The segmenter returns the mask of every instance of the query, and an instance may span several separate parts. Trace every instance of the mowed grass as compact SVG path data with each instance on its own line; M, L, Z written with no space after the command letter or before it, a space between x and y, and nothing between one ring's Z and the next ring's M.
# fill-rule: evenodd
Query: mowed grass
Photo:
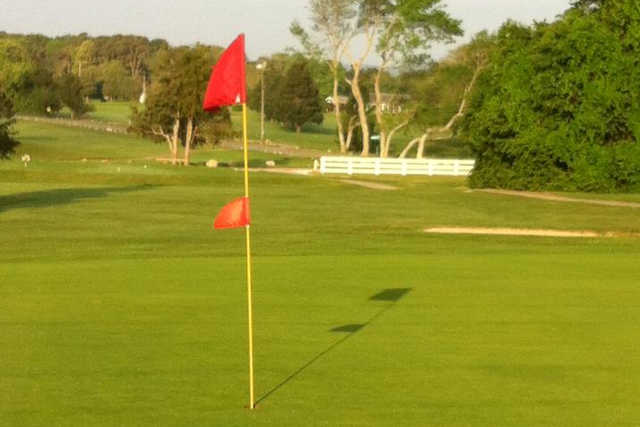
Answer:
M33 161L32 167L38 165L46 169L73 170L67 166L63 166L64 162L91 161L101 162L106 166L121 163L134 163L150 165L157 159L170 159L171 155L165 142L156 142L133 135L106 134L100 131L81 130L67 127L22 121L18 123L16 130L22 143L17 148L15 158L20 158L22 154L28 153ZM242 166L243 153L204 146L191 150L191 163L202 164L211 158L235 167ZM264 167L267 160L274 160L278 166L311 167L314 162L310 159L291 158L286 156L258 152L251 155L250 162L251 167ZM10 169L21 165L5 162L4 167ZM183 156L182 147L178 158ZM96 167L92 166L88 169L95 171Z
M333 113L325 113L323 124L308 124L303 127L301 133L297 133L293 130L271 121L265 121L265 138L273 142L290 145L300 148L315 149L328 154L339 154L339 147L336 121ZM122 125L128 125L131 117L131 107L143 108L138 104L130 102L112 101L108 102L92 102L94 110L86 115L89 119ZM444 158L471 158L470 149L459 140L441 140L428 143L425 148L425 156ZM259 112L248 110L248 135L250 140L259 141L261 128ZM398 156L407 143L414 137L405 132L400 131L394 139L391 149L391 156ZM242 131L242 115L240 111L232 111L233 128L239 135ZM409 153L408 157L415 156L416 147ZM63 110L63 115L70 116L70 112ZM372 149L373 154L376 149Z
M398 191L378 191L342 183L337 177L302 177L251 173L255 288L254 303L257 410L248 412L246 305L243 230L211 231L211 223L220 206L242 194L242 174L231 169L183 168L138 162L150 147L112 135L100 135L78 130L57 130L21 124L22 150L40 153L27 169L16 160L0 162L0 426L98 426L131 425L408 426L639 425L640 381L638 239L576 239L425 235L420 230L430 226L498 226L640 232L638 209L571 204L467 192L463 179L384 178L377 181L398 186ZM79 152L115 148L108 163L67 161L54 147L67 145ZM130 158L120 150L132 143Z

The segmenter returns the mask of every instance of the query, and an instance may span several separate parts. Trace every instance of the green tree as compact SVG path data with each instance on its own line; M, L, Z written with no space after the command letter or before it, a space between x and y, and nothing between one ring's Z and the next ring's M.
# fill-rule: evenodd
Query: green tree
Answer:
M80 118L87 112L91 111L91 105L86 103L83 91L83 85L80 79L75 74L66 74L57 79L57 90L61 102L71 110L72 119Z
M78 77L82 77L83 67L93 64L95 60L96 52L96 47L94 41L90 39L86 39L88 40L83 41L77 49L75 53L75 61L77 65L77 73Z
M640 8L635 0L612 1L580 2L554 23L524 27L511 23L504 25L497 35L497 46L491 58L491 65L481 77L465 126L477 158L477 164L470 181L472 185L521 189L552 189L594 191L640 190L640 69L637 64L640 53Z
M293 22L290 28L291 33L299 40L308 55L314 60L323 59L329 68L331 79L331 97L333 101L333 109L337 125L338 139L341 153L348 151L350 147L354 129L357 122L352 115L345 117L341 110L342 106L340 102L342 84L344 76L342 61L351 42L358 32L358 28L355 18L357 14L356 2L350 0L310 0L310 5L312 25L311 29L316 38L314 40L298 22ZM322 94L325 95L324 85L320 85Z
M443 8L442 0L371 0L363 2L363 10L378 27L378 34L376 50L381 60L374 82L375 108L375 115L380 137L380 157L386 157L389 153L391 142L390 135L409 122L404 120L399 125L393 116L389 121L382 110L382 92L381 85L383 74L391 67L395 67L405 64L423 64L429 59L429 48L435 42L451 42L455 36L463 35L460 21L452 18Z
M38 37L13 37L0 40L0 84L6 95L10 98L14 108L19 112L43 114L50 110L57 111L60 107L60 102L55 90L53 76L48 67L43 45Z
M0 88L0 158L5 158L12 153L13 153L15 148L19 143L14 137L14 132L12 131L12 127L15 122L13 107L11 100Z
M307 123L315 123L320 124L323 120L323 106L319 97L318 89L309 71L307 61L302 58L293 63L287 71L283 80L280 90L280 98L279 107L277 113L277 119L289 127L294 128L296 132L300 132L302 126Z
M31 86L33 77L36 70L36 66L31 59L29 53L25 47L18 39L0 39L0 83L6 95L13 99L19 93L23 92Z
M434 65L420 78L413 78L409 91L414 94L414 99L407 108L409 126L407 131L414 136L399 156L404 158L413 147L417 145L416 158L422 158L426 144L440 140L451 140L455 133L461 120L467 112L470 99L481 74L489 64L489 56L494 43L493 38L486 32L480 32L470 42L457 48L442 61Z
M102 83L102 90L104 95L113 100L131 100L136 98L139 94L142 88L140 83L130 76L127 70L120 61L112 60L101 65L99 72Z
M155 76L143 111L134 110L133 119L134 127L139 133L154 135L165 140L168 145L174 164L178 163L178 150L180 145L184 145L184 157L183 164L188 165L190 161L190 151L203 125L212 118L202 110L203 97L205 92L213 59L213 51L204 45L191 48L184 47L166 50L159 53L152 72ZM220 125L225 120L217 120L214 126L205 126L206 130L221 130Z

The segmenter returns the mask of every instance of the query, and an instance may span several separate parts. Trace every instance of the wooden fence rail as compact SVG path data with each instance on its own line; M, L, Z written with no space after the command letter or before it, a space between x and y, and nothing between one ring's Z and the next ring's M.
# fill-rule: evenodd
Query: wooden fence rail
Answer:
M475 165L475 160L469 159L411 159L350 157L346 156L339 157L335 156L322 156L317 167L321 174L373 175L401 175L452 176L468 176Z

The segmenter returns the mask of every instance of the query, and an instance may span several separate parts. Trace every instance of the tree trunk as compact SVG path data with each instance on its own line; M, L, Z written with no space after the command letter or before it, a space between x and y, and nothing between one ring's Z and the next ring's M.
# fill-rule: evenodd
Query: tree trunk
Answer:
M400 158L405 158L406 156L414 145L419 142L420 138L415 138L407 144L407 145L401 153L399 157Z
M344 154L347 152L347 148L341 116L340 104L338 88L339 88L338 75L337 66L335 66L333 70L333 75L334 79L333 86L333 96L334 112L338 129L338 133L340 148L340 152Z
M424 150L426 139L427 141L428 134L426 133L420 137L417 153L416 156L417 159L422 159L424 154Z
M406 120L406 121L399 124L391 130L387 136L385 137L386 141L386 145L385 146L384 151L381 151L381 156L384 157L388 157L391 143L393 137L397 131L403 128L409 124L409 120Z
M354 76L351 82L351 88L358 107L358 115L362 132L362 151L361 155L366 158L369 154L369 146L370 138L366 112L366 108L359 85L359 78L360 70L358 67L354 72Z
M301 126L299 125L295 125L296 130L296 134L297 133L299 134L301 131Z
M194 137L195 131L192 117L189 117L187 123L185 143L184 159L183 166L190 166L190 149L192 141Z
M378 124L379 131L380 157L386 157L388 152L388 142L386 136L386 132L385 127L383 122L382 103L382 99L380 87L380 83L382 67L381 66L376 74L374 82L375 102L375 112L376 120Z
M171 147L172 155L172 164L175 165L177 164L177 160L179 140L180 119L179 114L175 119L173 128L172 137Z
M345 153L349 150L353 136L353 134L354 130L358 127L359 123L357 121L357 117L353 115L350 119L345 144Z

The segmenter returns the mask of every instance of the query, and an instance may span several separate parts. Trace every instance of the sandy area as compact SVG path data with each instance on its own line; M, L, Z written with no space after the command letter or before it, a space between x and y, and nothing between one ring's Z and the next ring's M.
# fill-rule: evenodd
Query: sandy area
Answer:
M391 185L375 183L371 182L354 180L347 179L343 179L339 181L343 183L364 187L371 189L391 191L399 188Z

